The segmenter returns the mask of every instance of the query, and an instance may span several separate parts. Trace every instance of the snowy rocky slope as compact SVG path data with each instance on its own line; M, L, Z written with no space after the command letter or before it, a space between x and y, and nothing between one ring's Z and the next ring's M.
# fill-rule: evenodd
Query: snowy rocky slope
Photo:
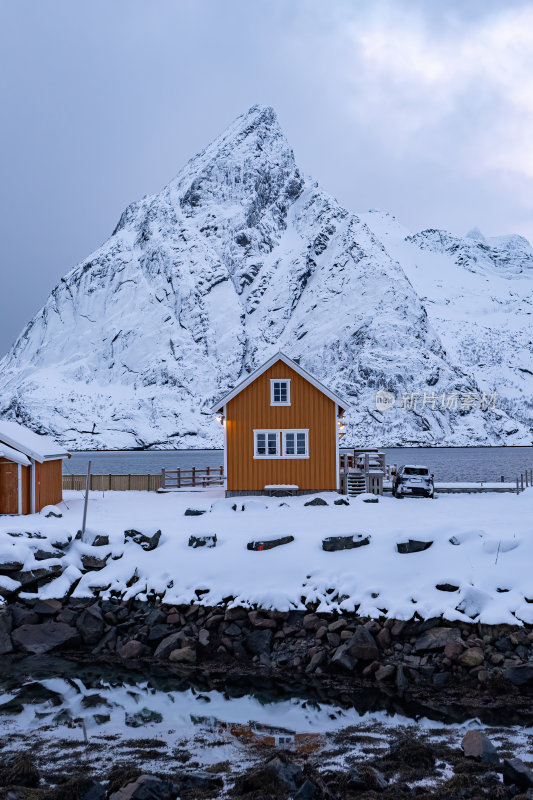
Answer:
M237 119L219 138L191 160L161 192L128 206L108 242L59 281L46 303L0 363L0 413L52 434L70 448L188 447L222 446L222 431L208 410L212 401L278 350L285 351L349 401L346 444L530 444L532 423L531 342L526 343L533 286L533 250L521 237L504 237L489 243L474 238L457 239L443 232L426 231L411 237L385 214L352 215L299 170L272 108L256 106ZM472 398L495 386L506 402L484 410L478 402L450 404L449 395ZM396 398L393 408L377 411L375 397L377 390L388 390ZM410 398L405 409L400 406L406 392Z
M486 238L475 228L462 239L442 230L425 230L411 236L390 214L370 212L361 216L394 258L398 259L427 311L431 325L435 329L451 360L476 377L477 383L489 397L496 393L495 405L530 430L533 426L533 249L528 241L520 236L502 236Z

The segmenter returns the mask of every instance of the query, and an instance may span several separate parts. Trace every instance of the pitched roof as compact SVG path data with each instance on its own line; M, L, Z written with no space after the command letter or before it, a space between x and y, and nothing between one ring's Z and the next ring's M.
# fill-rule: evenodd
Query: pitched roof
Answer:
M13 421L4 420L0 420L0 444L4 444L19 451L29 457L39 462L56 459L65 458L69 455L65 448L56 443L51 437L37 434L32 431L28 428Z
M231 390L214 404L211 409L212 413L216 413L222 410L223 406L237 395L258 378L262 374L278 361L282 361L330 399L339 406L339 410L345 411L348 407L344 399L329 389L298 364L283 353L278 352L253 372L248 375Z
M7 446L0 443L0 458L5 458L10 461L14 462L23 466L29 466L31 463L27 456L20 452L12 448Z

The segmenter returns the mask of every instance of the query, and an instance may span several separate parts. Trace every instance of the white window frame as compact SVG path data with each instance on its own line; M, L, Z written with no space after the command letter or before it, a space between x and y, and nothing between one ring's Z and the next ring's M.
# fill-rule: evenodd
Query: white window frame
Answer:
M270 385L271 399L270 406L291 406L291 397L290 388L291 380L284 378L276 378L274 379L270 379ZM287 401L275 401L274 396L274 387L275 383L285 383L287 387Z
M282 459L286 460L301 459L309 459L309 429L253 429L253 445L254 459ZM306 450L305 454L285 454L285 436L290 433L295 435L305 433L305 442ZM265 434L266 438L266 449L268 449L268 434L276 434L276 454L259 454L257 446L257 434ZM295 449L297 449L297 443L295 437Z
M284 429L281 431L282 435L282 457L286 459L302 459L309 458L309 429ZM296 453L292 454L286 454L286 438L287 434L294 434L295 438L295 450L297 450L297 434L304 434L305 438L305 454L300 454Z
M277 459L281 457L280 440L280 429L254 429L253 434L254 455L254 459ZM257 434L265 434L266 440L265 438L266 449L268 452L268 434L276 434L276 454L274 455L266 453L261 455L257 451Z

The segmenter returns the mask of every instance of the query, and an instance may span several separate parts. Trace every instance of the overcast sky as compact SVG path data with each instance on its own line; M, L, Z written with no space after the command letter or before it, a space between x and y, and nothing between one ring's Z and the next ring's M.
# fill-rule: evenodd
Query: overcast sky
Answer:
M5 352L63 274L107 239L127 203L164 186L187 160L224 129L239 114L255 103L273 104L303 172L312 175L352 212L376 208L390 211L413 231L432 226L462 233L476 225L487 235L515 232L533 238L533 2L514 0L327 0L15 0L0 0L0 174L1 210L0 355Z

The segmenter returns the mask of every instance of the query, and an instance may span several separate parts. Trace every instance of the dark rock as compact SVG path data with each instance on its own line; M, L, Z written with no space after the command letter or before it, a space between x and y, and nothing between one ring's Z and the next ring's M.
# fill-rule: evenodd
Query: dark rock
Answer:
M504 671L504 677L516 686L533 686L533 662L510 667Z
M188 542L188 546L195 548L201 547L205 547L210 548L216 547L217 539L216 534L207 534L205 535L191 535Z
M125 660L131 659L135 659L139 658L143 654L144 648L141 642L136 640L129 640L126 644L122 646L119 652L120 657Z
M422 634L416 641L414 647L415 652L443 649L448 642L454 642L461 641L461 636L458 628L438 627L433 627Z
M158 642L175 632L175 626L164 623L160 623L151 625L147 620L146 624L149 628L148 641L152 643Z
M40 621L39 617L33 610L15 603L10 605L10 609L13 627L19 627L25 624L36 624Z
M135 727L133 728L141 727L149 723L154 722L158 723L163 721L162 713L146 708L146 707L132 714L126 713L125 716L125 724L129 727Z
M76 617L76 626L81 636L84 643L88 645L95 645L103 635L104 627L104 622L100 608L97 604L93 605L83 610L80 615Z
M351 655L359 660L368 661L378 660L379 656L379 651L375 640L371 633L363 626L359 625L356 629L352 637L346 642L347 652Z
M184 637L183 633L181 631L172 634L164 639L158 646L154 653L154 657L159 659L166 660L172 651L180 648Z
M169 661L176 663L195 664L197 659L196 649L192 647L182 647L174 650L170 653L169 657Z
M40 781L39 771L29 757L24 754L17 754L10 759L4 767L0 769L0 786L16 786L30 788L34 788L38 786Z
M73 647L79 644L79 634L75 627L60 622L46 622L42 624L31 624L23 625L12 632L12 640L16 648L28 653L39 655L46 653L52 650L68 646Z
M469 669L481 665L484 661L484 653L482 647L473 647L467 649L459 656L457 660L460 665Z
M61 784L54 788L54 800L85 800L105 800L107 794L103 785L93 778L80 777ZM45 800L49 800L50 794L45 794ZM102 715L95 715L95 717Z
M267 797L278 797L280 790L284 792L293 792L304 782L304 775L301 767L286 760L279 756L274 756L263 766L254 768L244 775L238 777L235 783L235 795L263 791Z
M96 547L109 545L109 536L105 534L95 534L90 544Z
M254 655L262 655L270 652L270 647L273 634L271 630L266 629L264 630L255 630L246 636L244 642L247 650Z
M436 687L439 688L446 685L450 682L452 677L450 672L439 672L433 674L431 680L432 684Z
M11 630L11 617L4 613L0 613L0 656L13 652L13 647L10 634Z
M374 496L372 497L364 497L362 500L363 503L370 503L374 504L379 502L379 500L378 496Z
M396 671L395 665L391 664L381 665L375 672L375 676L376 681L381 682L385 682L393 679Z
M288 536L270 539L266 539L249 542L247 545L247 549L253 551L259 551L268 550L290 543L294 540L294 536L290 535Z
M109 557L109 554L102 558L97 557L93 555L83 554L81 559L83 568L87 571L95 571L103 569L106 565L107 561Z
M22 570L23 566L23 562L11 561L7 561L0 564L0 574L8 574L12 572L18 572Z
M533 787L533 771L522 761L518 758L514 758L510 759L504 759L503 766L503 777L505 785L514 784L522 789L527 789Z
M320 796L320 793L318 788L313 782L308 779L306 779L297 792L294 796L294 800L314 800Z
M423 551L429 548L434 543L431 541L427 542L409 539L408 542L402 543L397 543L397 549L398 553L403 554L409 554Z
M366 789L377 792L382 792L387 788L388 784L387 780L380 771L370 766L365 765L350 771L347 783L347 788L357 791Z
M241 606L233 606L231 607L227 607L224 614L224 620L229 622L239 620L247 619L249 613Z
M461 744L465 757L472 758L488 763L498 764L499 760L497 750L486 735L481 730L470 730L465 735Z
M60 575L62 571L62 567L61 564L51 564L46 567L12 573L10 577L20 582L24 590L28 590L31 586L35 585L35 588L40 585L45 583Z
M348 499L346 498L340 498L334 501L334 505L336 505L341 506L339 505L349 506L350 504Z
M332 658L332 664L336 667L340 667L345 670L349 671L353 671L357 663L357 658L350 654L348 650L348 644L346 643L339 646L336 650Z
M45 518L52 518L50 517L58 518L62 518L62 513L59 509L53 508L49 508L49 509L45 515L44 514Z
M186 516L198 516L202 515L206 513L206 509L201 510L199 509L191 508L187 508L184 514Z
M158 546L161 536L161 530L156 531L152 536L138 531L134 529L131 529L124 532L125 540L129 538L141 546L144 551L152 551Z
M65 554L59 550L48 551L41 549L37 549L39 550L34 551L34 556L35 560L40 561L45 561L51 559L58 558L62 558Z
M328 504L325 500L320 497L316 497L304 503L304 506L327 506Z
M322 540L322 550L329 552L356 548L369 545L370 541L370 535L354 534L353 535L341 536L331 536L327 537Z
M437 584L436 587L437 590L445 592L455 592L459 590L459 586L447 583L443 583L441 584Z
M60 600L52 599L43 599L45 600L38 599L33 606L34 613L41 616L53 616L57 613L62 610L63 605Z

